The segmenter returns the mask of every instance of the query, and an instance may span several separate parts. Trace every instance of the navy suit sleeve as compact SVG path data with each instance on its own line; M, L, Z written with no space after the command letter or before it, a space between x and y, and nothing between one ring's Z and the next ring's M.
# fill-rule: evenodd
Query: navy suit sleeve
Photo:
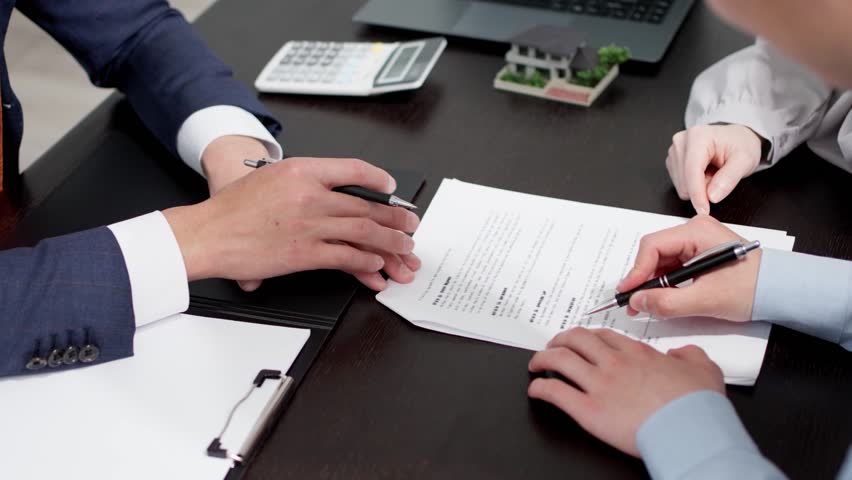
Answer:
M132 355L135 325L129 279L122 253L116 239L107 227L45 240L32 248L20 248L0 252L0 376L60 370L104 362Z
M17 2L17 8L50 34L74 55L96 85L117 88L124 92L142 121L172 153L176 153L177 132L187 117L198 110L214 105L233 105L253 113L274 136L280 132L280 126L247 87L233 78L232 71L217 58L194 32L181 14L161 0L130 0L120 1L88 0L22 0Z

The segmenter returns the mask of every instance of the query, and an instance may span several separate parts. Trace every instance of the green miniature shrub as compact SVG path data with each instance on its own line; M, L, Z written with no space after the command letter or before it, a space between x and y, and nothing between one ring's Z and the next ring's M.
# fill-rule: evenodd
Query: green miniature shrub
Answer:
M612 45L598 49L598 65L591 69L578 70L571 79L571 83L582 86L593 88L606 76L613 66L621 64L630 59L630 53L628 49Z
M548 78L539 71L535 71L530 77L526 77L525 75L507 71L500 78L500 80L508 82L516 83L537 88L544 88L548 82Z

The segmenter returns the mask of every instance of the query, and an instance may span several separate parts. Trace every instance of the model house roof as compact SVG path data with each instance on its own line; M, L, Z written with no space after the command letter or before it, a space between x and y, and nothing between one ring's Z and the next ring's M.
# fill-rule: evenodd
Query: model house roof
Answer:
M569 28L556 26L540 25L519 34L510 39L511 43L521 46L534 48L543 52L564 57L570 57L574 55L577 49L585 45L585 38L581 33Z
M570 69L575 70L592 69L598 65L598 54L597 49L589 47L582 47L577 50L575 56L571 59Z

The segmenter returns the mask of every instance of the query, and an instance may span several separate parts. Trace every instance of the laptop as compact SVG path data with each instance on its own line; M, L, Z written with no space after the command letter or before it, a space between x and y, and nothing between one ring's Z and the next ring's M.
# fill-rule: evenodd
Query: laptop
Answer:
M695 0L369 0L355 15L353 20L360 23L501 42L508 42L510 38L538 25L568 26L583 34L588 45L595 47L614 44L631 49L631 59L655 64L661 60Z

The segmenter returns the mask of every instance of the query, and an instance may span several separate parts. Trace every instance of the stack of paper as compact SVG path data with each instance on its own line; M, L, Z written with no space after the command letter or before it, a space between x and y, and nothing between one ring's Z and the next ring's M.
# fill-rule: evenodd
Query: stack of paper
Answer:
M761 366L771 325L759 322L740 324L701 318L659 320L648 316L628 317L623 308L592 316L583 316L591 307L613 296L615 285L631 267L642 235L684 223L687 219L518 193L444 179L415 236L415 252L424 262L413 283L405 285L392 283L376 299L417 326L439 331L534 350L541 349L558 332L576 326L613 328L664 351L689 344L701 346L722 369L728 384L754 385ZM748 240L760 240L764 247L791 250L795 239L785 232L744 226L728 225Z
M230 411L251 386L260 369L288 370L309 337L307 330L181 315L141 327L135 335L135 356L104 364L68 371L0 379L0 448L3 458L3 478L22 480L55 478L130 479L172 478L222 480L230 469L231 460L206 456L206 447L220 432ZM265 381L239 408L222 438L222 446L236 454L274 392L278 381Z

